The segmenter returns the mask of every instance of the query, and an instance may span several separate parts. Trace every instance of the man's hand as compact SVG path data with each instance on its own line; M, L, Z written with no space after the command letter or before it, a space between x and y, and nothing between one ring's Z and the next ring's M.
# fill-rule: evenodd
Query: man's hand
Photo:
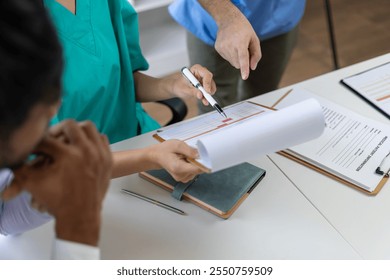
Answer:
M15 177L10 187L3 193L3 198L8 199L24 189L30 192L37 207L45 209L56 218L56 228L57 238L82 243L94 246L98 243L100 227L100 215L103 199L106 193L111 175L112 165L112 157L106 136L100 135L92 123L86 122L78 124L73 121L65 121L50 129L49 133L37 148L35 153L43 155L44 160L38 160L31 164L27 164L15 171Z
M260 40L247 19L235 5L229 0L221 0L215 1L203 0L199 0L200 4L210 13L215 20L218 26L218 31L215 46L216 51L234 67L241 70L241 75L243 80L246 80L249 76L250 69L255 70L261 58Z

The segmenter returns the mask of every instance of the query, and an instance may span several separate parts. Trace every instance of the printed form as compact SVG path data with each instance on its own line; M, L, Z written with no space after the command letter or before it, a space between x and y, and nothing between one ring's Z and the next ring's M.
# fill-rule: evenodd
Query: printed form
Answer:
M184 122L181 122L172 126L167 129L162 129L158 130L158 135L165 140L172 139L176 139L184 141L191 146L196 147L196 141L204 135L219 131L221 129L235 124L260 114L264 114L268 112L272 112L272 110L250 102L242 102L223 108L228 117L227 119L222 118L217 112L213 112L203 115L198 118Z
M328 171L369 191L373 191L382 179L383 175L377 174L376 169L381 163L390 151L390 126L367 118L334 103L320 97L316 97L322 106L325 118L326 125L324 133L318 138L301 145L290 148L286 151L297 157L303 159ZM299 89L295 89L290 98L300 95L299 91L303 91ZM389 170L390 166L383 166L386 172ZM303 96L308 93L302 92ZM286 100L289 104L291 101Z

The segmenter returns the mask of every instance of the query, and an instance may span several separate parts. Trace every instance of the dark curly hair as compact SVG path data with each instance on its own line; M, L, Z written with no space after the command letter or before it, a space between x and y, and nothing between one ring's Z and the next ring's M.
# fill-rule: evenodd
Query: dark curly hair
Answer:
M0 140L8 139L11 133L25 122L31 109L38 104L53 104L59 100L61 92L61 80L63 65L62 50L57 35L44 6L41 0L0 0Z

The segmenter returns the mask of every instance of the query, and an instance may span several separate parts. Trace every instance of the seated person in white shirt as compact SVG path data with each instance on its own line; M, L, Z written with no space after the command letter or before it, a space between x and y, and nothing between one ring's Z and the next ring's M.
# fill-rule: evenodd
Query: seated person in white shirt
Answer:
M61 77L63 65L62 52L54 30L40 0L0 0L0 170L0 220L12 221L15 211L19 214L31 205L39 211L46 211L55 217L56 244L53 258L78 259L95 259L99 257L98 243L100 230L102 202L108 187L112 171L112 157L106 137L100 134L90 122L77 123L73 121L66 121L48 130L49 121L56 112L60 102ZM34 223L34 214L29 210L26 215L26 223ZM10 182L9 169L15 170L11 185L5 188L6 183ZM31 157L32 152L37 156Z

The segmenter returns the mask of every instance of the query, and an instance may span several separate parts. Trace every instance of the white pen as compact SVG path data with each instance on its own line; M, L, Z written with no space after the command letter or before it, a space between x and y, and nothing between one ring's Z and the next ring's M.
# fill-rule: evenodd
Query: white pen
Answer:
M186 66L181 69L182 74L187 78L192 85L201 91L204 97L209 103L212 107L213 107L225 118L227 118L226 114L224 112L220 106L211 95L207 92L206 91L197 79Z

